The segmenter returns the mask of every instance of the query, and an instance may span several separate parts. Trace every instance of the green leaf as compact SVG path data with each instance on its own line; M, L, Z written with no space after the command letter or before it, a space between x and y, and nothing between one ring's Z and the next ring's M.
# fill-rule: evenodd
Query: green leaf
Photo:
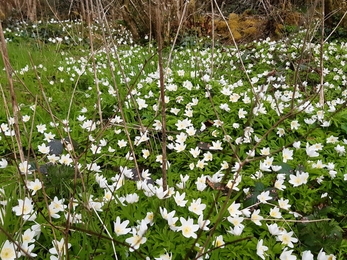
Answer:
M341 128L344 132L345 133L347 134L347 123L343 123L342 125L341 123Z

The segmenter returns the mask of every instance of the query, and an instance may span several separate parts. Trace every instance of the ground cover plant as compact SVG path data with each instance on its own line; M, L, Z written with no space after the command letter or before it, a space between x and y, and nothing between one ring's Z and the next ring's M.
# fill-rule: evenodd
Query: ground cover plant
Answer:
M345 191L347 187L346 152L347 138L346 85L347 43L307 43L305 30L294 37L275 41L266 39L241 46L221 46L213 48L198 40L164 51L165 100L166 114L166 136L162 131L160 88L160 73L155 43L150 42L144 46L134 44L124 30L115 30L106 37L102 25L97 24L83 33L68 22L52 21L46 24L30 25L22 23L4 30L13 71L13 78L19 110L17 123L13 111L8 80L3 70L0 79L3 107L1 111L0 168L0 259L206 259L342 259L346 258L347 244L345 238L346 217ZM91 32L101 37L101 41L85 40ZM162 144L166 142L167 154L163 157ZM167 169L167 176L163 178L163 160ZM15 137L19 129L21 139ZM28 51L19 51L24 45Z

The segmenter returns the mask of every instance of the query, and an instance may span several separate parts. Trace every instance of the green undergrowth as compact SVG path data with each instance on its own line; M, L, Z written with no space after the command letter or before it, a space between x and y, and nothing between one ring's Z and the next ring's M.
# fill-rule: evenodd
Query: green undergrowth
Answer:
M346 84L346 42L328 43L324 46L324 70L320 72L320 47L318 43L304 43L302 31L295 37L274 41L267 39L238 47L218 46L214 49L198 39L191 45L174 47L171 63L166 69L170 49L164 49L166 124L167 178L168 190L164 190L162 176L162 152L163 138L157 52L153 43L143 46L131 44L131 37L113 32L99 42L100 26L93 26L95 46L85 39L79 41L80 32L72 26L65 30L59 22L46 25L9 27L5 32L17 101L20 107L19 128L24 158L21 162L16 138L9 86L5 73L1 71L0 83L4 98L1 112L0 167L0 258L10 260L9 253L29 260L23 249L33 258L42 259L206 259L312 259L313 255L319 259L344 259L346 255L346 214L345 195L347 175L345 155L347 143ZM324 75L324 101L320 99L321 75Z

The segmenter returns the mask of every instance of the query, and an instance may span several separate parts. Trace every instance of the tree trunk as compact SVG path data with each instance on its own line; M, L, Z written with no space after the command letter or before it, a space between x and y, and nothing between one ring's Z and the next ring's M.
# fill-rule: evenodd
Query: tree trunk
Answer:
M26 3L26 15L28 19L32 22L36 21L37 19L37 5L36 1L38 0L27 0Z

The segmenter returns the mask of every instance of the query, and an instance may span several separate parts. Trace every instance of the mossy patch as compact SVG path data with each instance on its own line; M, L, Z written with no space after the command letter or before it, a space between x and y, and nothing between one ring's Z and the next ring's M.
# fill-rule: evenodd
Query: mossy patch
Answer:
M263 33L262 27L264 27L264 20L257 16L245 14L240 15L235 13L229 14L227 22L220 20L215 21L216 30L219 35L228 42L232 43L234 37L236 42L243 42L256 39L261 37ZM230 30L232 34L231 37Z

